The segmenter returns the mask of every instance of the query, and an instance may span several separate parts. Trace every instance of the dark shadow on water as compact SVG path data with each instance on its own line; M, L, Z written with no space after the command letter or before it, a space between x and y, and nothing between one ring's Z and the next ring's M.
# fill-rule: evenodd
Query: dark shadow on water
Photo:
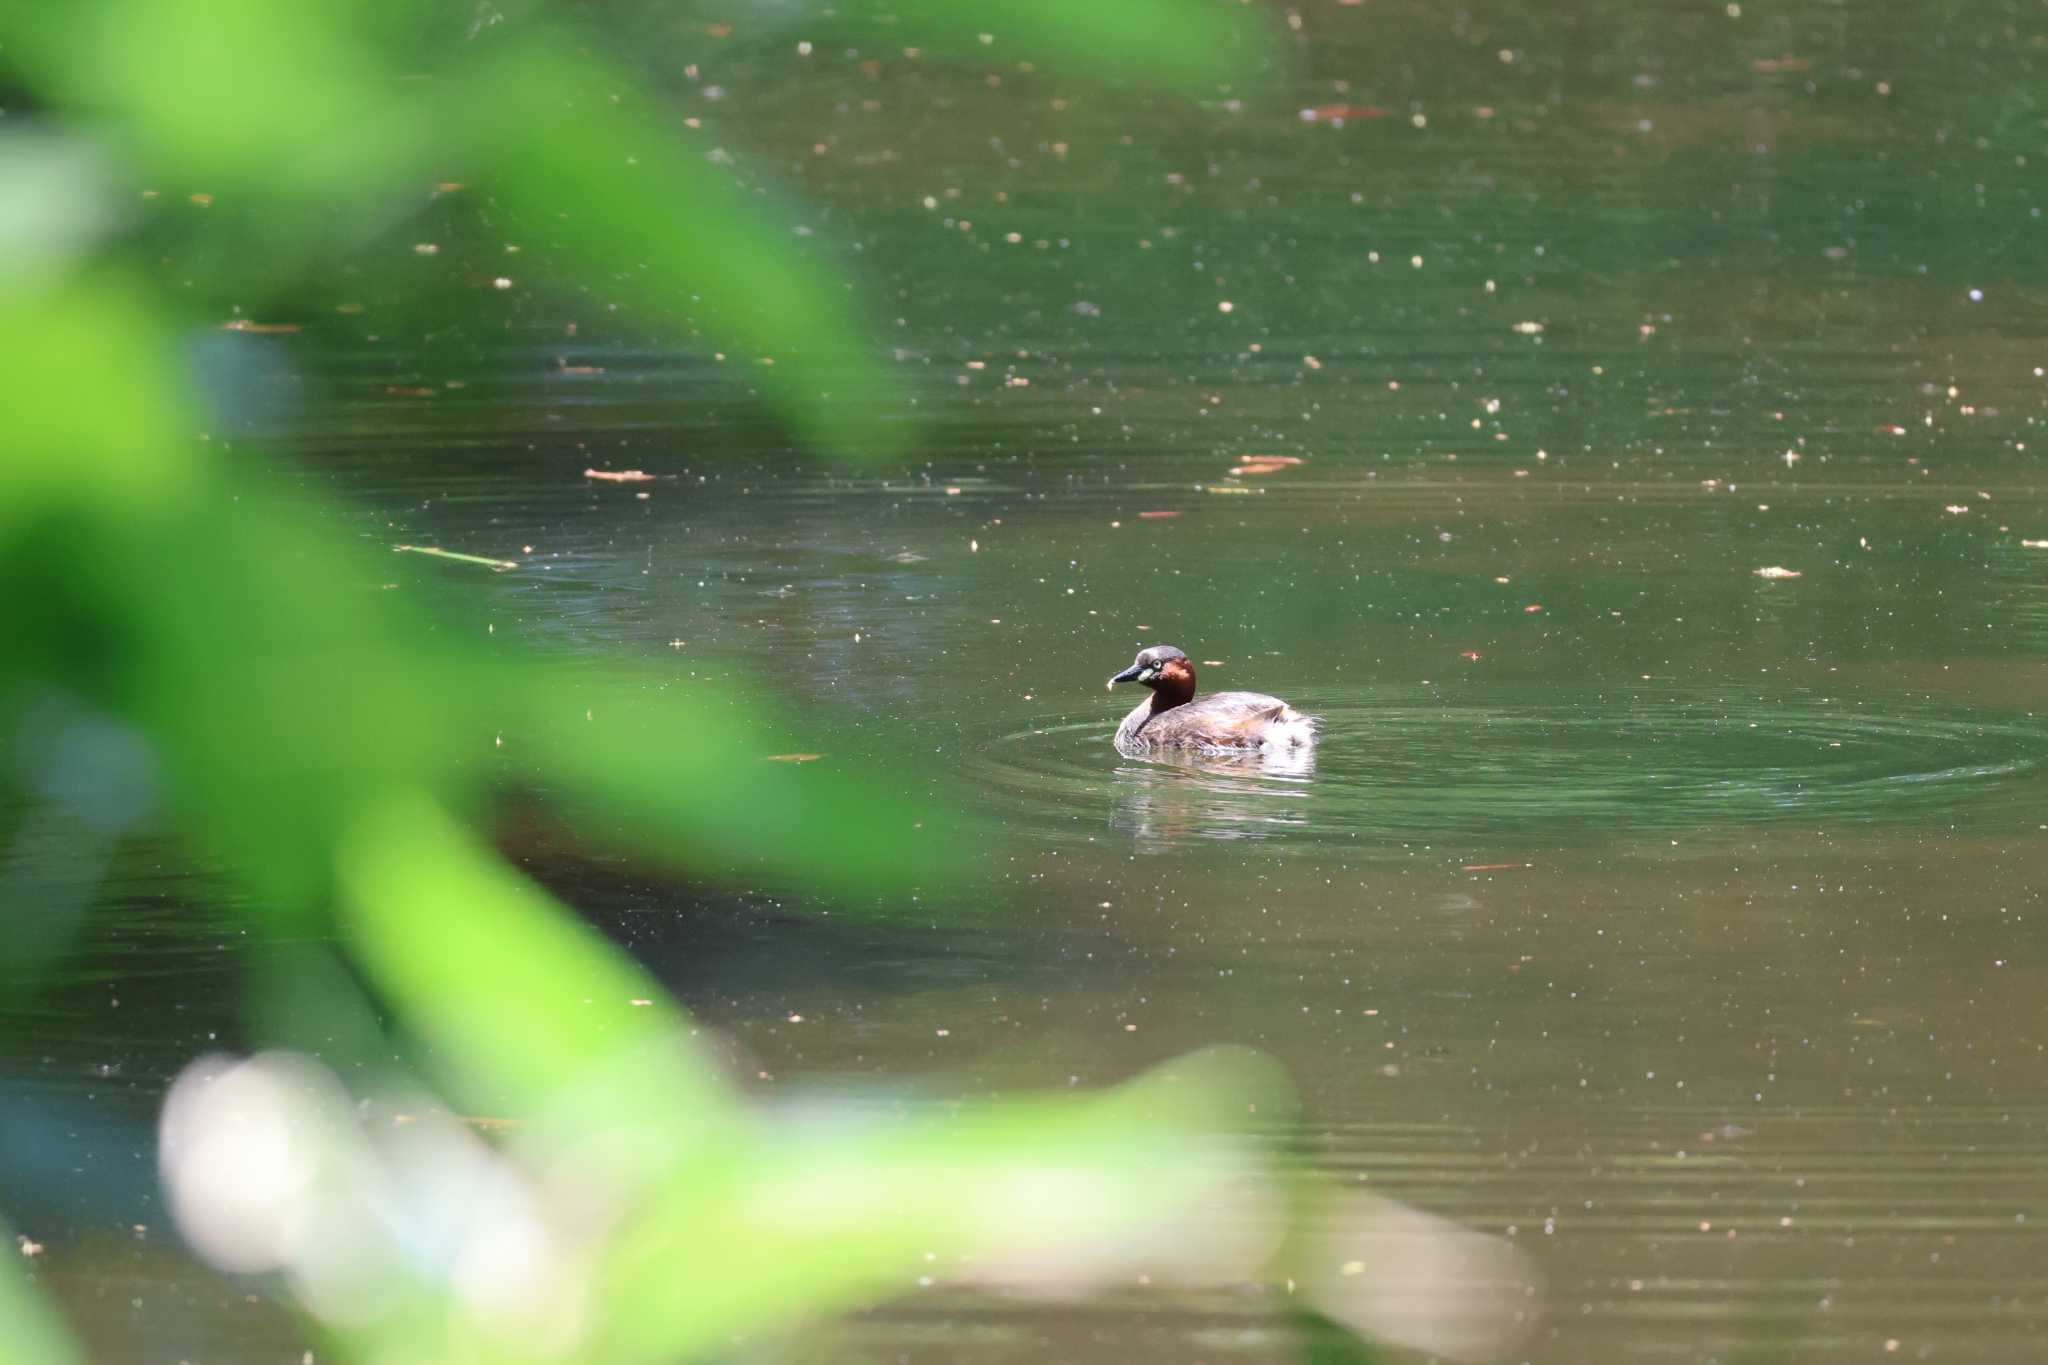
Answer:
M1113 982L1129 970L1126 952L1107 928L1078 948L1069 924L1042 925L993 905L916 899L885 905L857 905L779 892L738 890L661 877L599 861L551 854L523 860L523 868L623 946L694 1012L709 1020L779 1018L791 1012L817 1013L839 1002L954 992L1000 984L1007 992L1072 985L1076 980Z

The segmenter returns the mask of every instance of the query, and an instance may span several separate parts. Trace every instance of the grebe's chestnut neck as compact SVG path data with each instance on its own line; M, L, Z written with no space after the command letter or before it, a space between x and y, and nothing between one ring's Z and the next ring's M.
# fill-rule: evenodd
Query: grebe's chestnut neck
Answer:
M1190 702L1195 696L1196 683L1193 665L1184 652L1171 645L1160 645L1141 650L1132 665L1109 680L1110 688L1120 682L1135 681L1153 690L1152 709L1155 713Z

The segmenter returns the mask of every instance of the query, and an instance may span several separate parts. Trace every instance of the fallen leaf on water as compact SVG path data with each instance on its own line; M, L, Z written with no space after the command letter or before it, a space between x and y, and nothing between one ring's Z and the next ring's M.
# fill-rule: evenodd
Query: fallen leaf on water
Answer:
M582 472L585 478L618 483L633 483L654 481L656 476L638 469L612 471L587 468Z
M1770 580L1795 579L1802 576L1802 571L1797 571L1781 566L1774 566L1757 567L1753 572L1754 576Z

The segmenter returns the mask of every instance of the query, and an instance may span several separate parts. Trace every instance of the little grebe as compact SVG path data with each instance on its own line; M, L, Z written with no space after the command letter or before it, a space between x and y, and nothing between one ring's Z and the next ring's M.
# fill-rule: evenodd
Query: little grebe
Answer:
M1183 651L1167 644L1142 649L1131 666L1111 679L1109 685L1133 680L1150 688L1153 695L1130 712L1116 730L1115 745L1122 753L1157 748L1190 748L1206 750L1248 750L1301 747L1314 743L1318 720L1298 712L1278 698L1258 693L1234 691L1211 694L1196 702L1194 667Z

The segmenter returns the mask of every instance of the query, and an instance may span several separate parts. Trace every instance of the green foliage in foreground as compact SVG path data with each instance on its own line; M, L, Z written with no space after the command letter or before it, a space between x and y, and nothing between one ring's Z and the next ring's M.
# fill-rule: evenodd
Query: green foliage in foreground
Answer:
M1042 1256L1077 1239L1099 1248L1205 1205L1252 1172L1214 1133L1251 1101L1284 1108L1267 1067L1241 1058L1201 1058L1093 1100L1004 1101L930 1122L799 1137L751 1115L686 1041L687 1022L657 986L471 832L490 802L493 737L529 756L534 775L690 870L787 878L842 890L899 890L952 875L944 821L823 770L760 761L802 745L751 695L622 671L572 677L450 637L397 594L377 592L381 568L214 439L179 356L188 329L309 293L334 259L421 212L434 182L456 180L590 269L630 260L649 299L738 352L776 355L765 396L799 435L826 450L890 451L902 438L872 417L883 405L833 406L818 393L888 390L837 281L771 230L758 202L675 141L625 73L543 8L254 0L81 0L0 17L0 65L48 111L0 136L0 300L0 345L12 395L0 431L0 587L11 635L0 665L0 726L18 734L30 715L91 716L142 736L176 824L267 913L336 935L361 976L435 1059L438 1085L458 1102L519 1119L498 1150L533 1182L597 1166L611 1190L585 1207L573 1258L549 1283L581 1286L575 1333L514 1339L432 1274L370 1239L349 1250L351 1268L403 1285L337 1343L362 1358L672 1358L911 1282L930 1257ZM1235 6L1046 0L1002 35L1022 52L1194 89L1258 62ZM62 732L35 800L72 800L98 819L134 774ZM0 1335L17 1361L74 1360L62 1330L9 1267L0 1271ZM999 21L944 4L891 6L889 33L970 42ZM178 199L203 190L216 210L200 238L178 239L174 270L144 186ZM353 1151L346 1112L315 1109L328 1177L345 1196L376 1164ZM54 962L78 921L40 914L15 963ZM1050 1170L1082 1182L1065 1200L989 1197ZM245 1268L298 1267L284 1252ZM876 22L855 5L834 24Z

